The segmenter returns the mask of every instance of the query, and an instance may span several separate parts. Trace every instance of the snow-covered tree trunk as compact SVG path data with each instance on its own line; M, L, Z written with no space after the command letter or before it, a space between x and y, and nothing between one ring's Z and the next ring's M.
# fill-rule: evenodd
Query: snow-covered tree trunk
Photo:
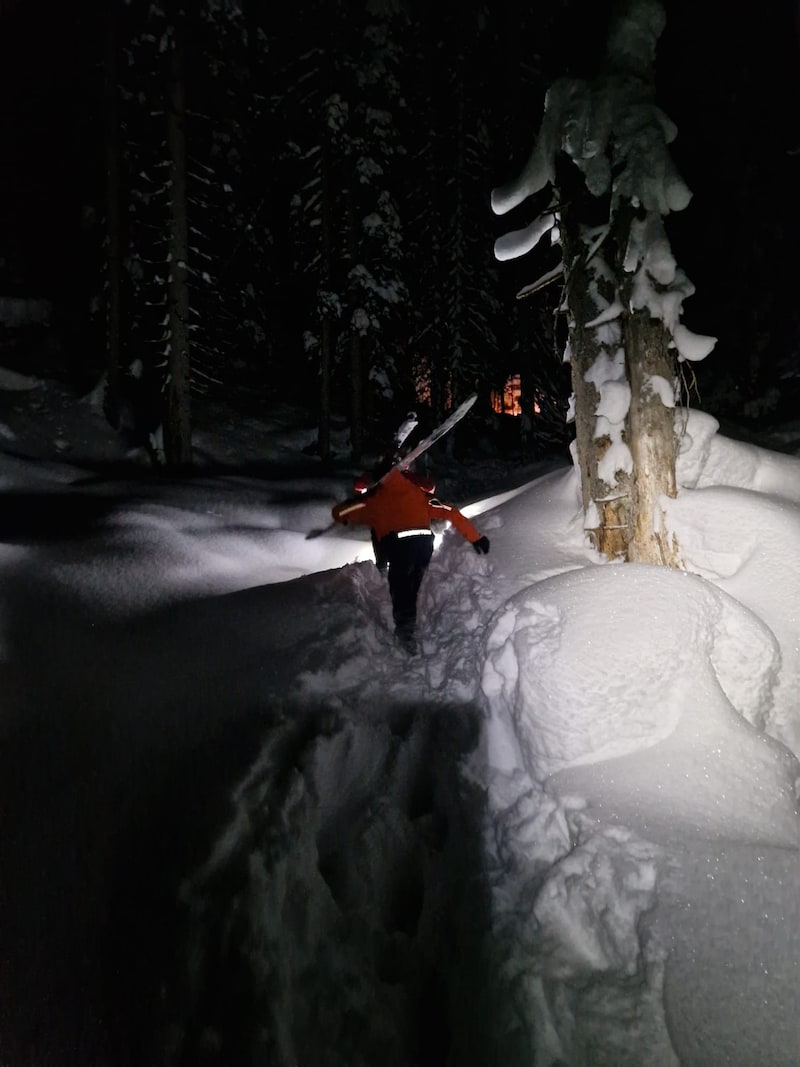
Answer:
M169 467L190 465L192 457L191 432L189 320L190 308L188 271L189 249L189 231L187 213L187 168L185 130L185 77L184 28L180 17L176 20L166 109L167 143L170 183L169 278L168 288L167 357L167 372L164 425L164 458Z
M611 419L601 404L603 389L613 378L620 379L624 372L619 333L615 323L592 325L597 316L597 297L612 305L615 295L613 279L598 277L586 261L587 247L568 207L562 215L561 239L564 250L569 323L568 356L571 370L575 432L575 460L580 474L585 530L594 547L610 559L626 558L632 534L631 503L631 481L623 422L619 417ZM615 461L615 455L624 457Z

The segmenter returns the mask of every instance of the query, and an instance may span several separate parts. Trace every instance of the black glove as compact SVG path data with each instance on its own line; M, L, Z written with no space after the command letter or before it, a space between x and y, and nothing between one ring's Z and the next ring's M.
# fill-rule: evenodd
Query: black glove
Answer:
M478 555L479 554L489 554L490 543L489 540L486 536L482 536L471 544Z

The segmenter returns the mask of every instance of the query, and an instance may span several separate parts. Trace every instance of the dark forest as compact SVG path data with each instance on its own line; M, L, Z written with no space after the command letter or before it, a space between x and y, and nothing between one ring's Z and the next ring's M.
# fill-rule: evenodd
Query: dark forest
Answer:
M591 78L599 62L612 4L469 4L452 11L414 2L309 3L282 10L256 0L206 0L185 10L177 1L49 6L5 0L0 7L4 148L0 173L0 298L48 300L52 310L46 325L0 324L0 358L12 369L59 378L85 392L106 374L108 421L134 420L144 438L159 420L172 369L166 363L170 241L185 241L187 366L193 401L218 400L245 412L288 400L319 423L319 452L328 456L331 419L350 423L353 456L373 446L387 417L422 401L435 416L473 389L488 403L511 376L520 375L523 400L542 412L540 446L563 442L566 395L555 287L519 301L515 293L538 272L526 260L497 264L492 244L503 227L489 209L490 190L518 172L531 148L549 83L568 72ZM793 407L798 373L797 267L798 43L794 4L771 5L756 18L717 3L698 6L679 0L667 5L667 28L658 48L658 102L679 127L673 155L694 196L689 208L667 222L676 257L697 287L685 313L691 328L720 338L714 353L689 384L691 403L754 430ZM168 166L171 111L185 170L185 213L172 218Z

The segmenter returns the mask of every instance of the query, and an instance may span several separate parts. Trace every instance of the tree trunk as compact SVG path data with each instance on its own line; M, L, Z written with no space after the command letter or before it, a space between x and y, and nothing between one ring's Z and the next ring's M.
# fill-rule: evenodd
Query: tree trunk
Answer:
M569 351L574 401L576 462L579 472L587 535L596 549L609 559L626 559L632 532L631 475L623 470L616 470L614 483L610 484L601 477L599 466L612 443L610 435L603 433L598 424L599 393L593 379L598 360L604 357L613 362L620 342L614 342L614 331L608 326L603 329L586 326L598 315L598 308L592 298L590 283L595 283L602 296L610 303L615 296L613 283L590 274L586 259L586 247L571 208L567 206L562 210L561 235L566 276L569 323Z
M106 386L104 400L104 413L109 423L116 429L120 423L120 375L121 355L120 335L121 253L119 191L119 123L117 103L117 55L116 10L112 3L107 11L105 69L105 152L106 174L106 300L105 304Z
M187 208L185 119L185 35L182 16L176 17L166 111L168 159L171 185L170 212L170 270L168 292L168 341L164 431L164 454L168 467L189 466L192 458L191 433L189 320L190 310L188 271L189 246Z
M627 374L631 389L631 403L628 416L630 445L634 462L634 506L635 524L628 555L630 561L680 567L681 563L677 542L664 529L660 497L676 497L676 438L674 424L674 403L666 405L664 401L674 397L675 381L674 357L669 347L669 335L662 321L651 318L645 309L625 314L625 347Z
M351 281L349 294L350 332L349 342L350 356L350 426L351 458L356 462L360 459L363 449L364 423L363 339L354 320L355 313L360 305L362 297L356 286ZM346 241L348 270L352 271L358 261L360 251L359 242L359 225L353 189L351 184L347 191L347 237Z
M323 460L329 459L331 451L331 387L333 352L333 325L329 317L324 315L321 325L320 356L320 377L318 437L319 454Z
M353 330L350 340L351 370L351 380L350 384L351 400L351 458L356 462L360 460L363 450L364 428L363 348L363 339L356 330Z
M319 455L324 460L329 460L331 452L331 392L334 357L334 330L328 300L332 275L332 210L330 173L330 154L325 131L321 151L321 256L320 281L317 297L319 313L321 318L320 357L320 379L318 437Z

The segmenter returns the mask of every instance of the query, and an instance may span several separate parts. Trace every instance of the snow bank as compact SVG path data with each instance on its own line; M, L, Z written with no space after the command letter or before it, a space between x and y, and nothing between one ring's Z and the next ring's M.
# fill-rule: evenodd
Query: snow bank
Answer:
M762 694L763 727L786 744L796 753L800 753L800 722L797 715L800 686L800 646L796 640L800 623L800 511L784 499L726 487L711 487L690 491L684 490L676 500L667 502L666 514L671 528L676 529L687 568L704 576L761 619L768 628L777 653L768 675L759 675L751 654L731 658L731 669L755 679L769 680L769 689ZM795 490L791 482L783 482L786 492ZM773 476L767 467L761 473Z
M507 773L521 759L526 771L538 782L566 767L615 758L653 745L669 736L698 703L697 677L708 678L708 689L726 685L743 715L752 719L768 699L780 653L766 628L755 616L710 585L686 573L638 565L615 565L574 571L547 580L513 597L500 613L488 637L482 685L492 720L487 733L489 765ZM720 659L740 665L734 676L721 680L716 668ZM580 673L567 666L580 661Z
M770 722L782 664L780 646L770 627L751 610L699 575L628 564L584 567L540 581L517 593L497 612L488 633L481 685L488 716L480 750L469 763L472 776L486 789L485 853L492 884L496 1047L503 1063L585 1063L602 1061L631 1066L677 1064L665 1009L669 933L653 929L652 915L663 914L663 885L674 859L670 851L695 838L795 851L800 844L796 789L800 765L791 753L760 730Z
M797 457L774 452L749 443L735 441L718 434L719 424L714 417L699 411L679 411L676 415L676 426L679 437L679 453L677 461L677 477L679 486L687 488L704 488L710 486L733 486L781 496L796 503L800 503L800 461Z
M797 694L800 689L800 648L796 637L800 623L800 511L800 459L719 436L717 420L700 412L690 413L677 470L682 488L677 499L664 501L668 525L676 532L687 569L703 576L755 613L769 628L780 651L780 667L764 712L763 726L800 756L800 717L797 713Z

